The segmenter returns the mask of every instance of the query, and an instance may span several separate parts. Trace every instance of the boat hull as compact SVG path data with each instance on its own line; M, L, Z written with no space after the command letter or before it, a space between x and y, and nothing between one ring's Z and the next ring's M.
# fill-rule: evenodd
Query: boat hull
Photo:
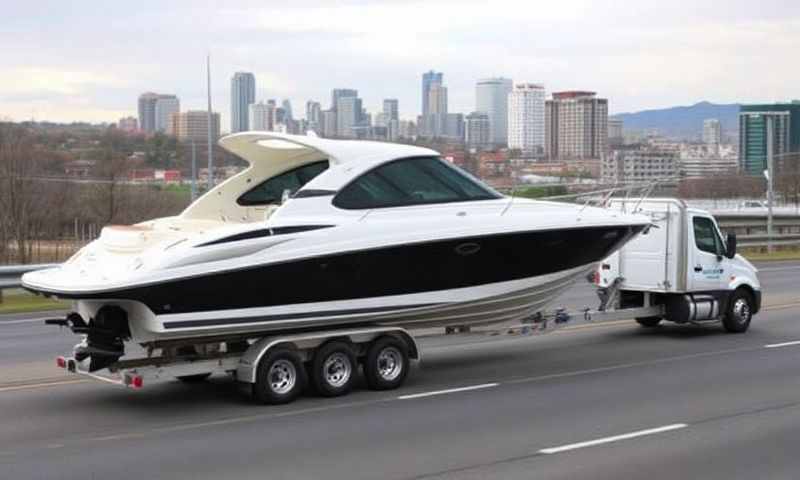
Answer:
M392 324L411 328L459 325L480 325L517 320L542 309L574 281L640 231L642 227L628 225L578 228L554 231L535 231L453 239L327 255L210 274L119 291L99 292L77 298L79 311L84 318L91 318L101 306L111 304L120 306L127 311L132 334L136 341L281 331L360 324Z

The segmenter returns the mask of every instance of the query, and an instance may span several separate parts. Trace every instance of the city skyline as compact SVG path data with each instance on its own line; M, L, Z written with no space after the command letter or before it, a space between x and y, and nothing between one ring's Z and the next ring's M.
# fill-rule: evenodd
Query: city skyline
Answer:
M397 98L402 106L402 118L414 118L420 111L419 73L432 69L446 73L450 111L467 113L474 110L474 84L480 78L502 76L518 82L540 82L555 90L591 88L610 98L611 114L707 100L718 102L764 103L798 96L791 88L800 81L800 66L780 59L790 58L797 41L800 5L766 5L755 11L745 2L709 2L699 7L690 2L597 8L584 2L566 1L557 5L535 6L535 19L523 4L509 2L486 8L484 4L439 2L425 6L429 14L410 23L401 20L416 17L417 6L379 3L345 4L330 8L323 3L277 9L242 3L222 10L202 5L147 3L75 10L66 5L51 3L52 22L35 14L40 5L12 4L7 12L3 39L7 49L0 82L0 117L23 120L111 122L132 114L130 100L145 91L175 92L184 108L204 108L203 56L210 50L214 67L212 80L214 109L223 113L223 125L229 125L229 78L237 70L252 71L260 81L256 98L289 99L296 106L310 100L323 101L336 84L358 89L368 111L379 111L383 97ZM151 41L131 42L130 37L146 27L156 33ZM51 34L71 39L70 44L48 41ZM172 41L189 36L198 39L192 43ZM47 31L49 35L36 35L37 28ZM614 29L603 26L613 19ZM400 25L415 25L410 31Z

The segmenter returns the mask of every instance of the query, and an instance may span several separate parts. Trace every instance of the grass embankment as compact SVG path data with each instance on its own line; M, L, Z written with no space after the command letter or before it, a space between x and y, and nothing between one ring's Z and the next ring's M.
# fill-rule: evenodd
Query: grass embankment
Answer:
M0 314L17 313L67 309L71 305L67 302L49 299L44 297L26 293L5 293L0 304Z
M747 251L741 252L741 255L751 261L777 261L796 260L800 260L800 250L795 250L791 249L789 250L781 250L770 253L762 252L758 251L752 252Z

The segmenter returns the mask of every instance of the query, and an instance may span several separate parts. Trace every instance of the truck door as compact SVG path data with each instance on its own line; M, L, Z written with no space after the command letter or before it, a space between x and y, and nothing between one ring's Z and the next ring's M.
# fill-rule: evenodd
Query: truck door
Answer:
M688 288L692 291L709 291L722 289L727 274L724 253L724 246L713 219L707 216L693 215L692 220L688 260Z

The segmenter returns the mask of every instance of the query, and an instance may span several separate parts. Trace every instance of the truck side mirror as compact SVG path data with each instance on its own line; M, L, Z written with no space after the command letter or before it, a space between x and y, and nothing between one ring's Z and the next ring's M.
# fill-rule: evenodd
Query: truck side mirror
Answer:
M728 233L727 238L727 246L725 256L730 259L734 258L737 252L737 239L735 233Z

